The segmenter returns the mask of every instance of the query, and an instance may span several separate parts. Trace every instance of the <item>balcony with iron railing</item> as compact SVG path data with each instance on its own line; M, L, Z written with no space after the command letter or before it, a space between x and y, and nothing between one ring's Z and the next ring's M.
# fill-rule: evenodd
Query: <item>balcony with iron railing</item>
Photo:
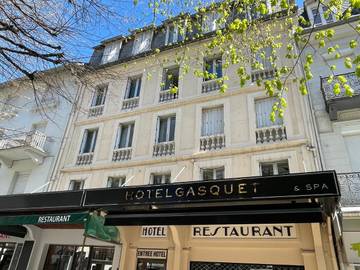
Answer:
M0 139L0 159L3 163L9 167L12 167L13 162L16 161L26 159L30 159L36 164L41 164L44 158L47 154L45 148L47 136L41 132L36 130L27 132L23 132L10 135L3 135Z
M360 108L360 81L354 72L349 72L351 73L340 74L334 77L334 79L329 83L328 81L329 77L320 78L321 82L321 89L326 106L327 111L331 120L337 120L339 111L347 110L351 109ZM345 90L341 87L341 94L335 94L333 90L334 88L334 84L337 83L337 76L343 76L347 80L347 84L352 88L354 96L350 97L345 94Z
M360 206L360 172L353 172L349 173L337 173L340 188L341 192L341 200L340 200L342 207L349 207Z

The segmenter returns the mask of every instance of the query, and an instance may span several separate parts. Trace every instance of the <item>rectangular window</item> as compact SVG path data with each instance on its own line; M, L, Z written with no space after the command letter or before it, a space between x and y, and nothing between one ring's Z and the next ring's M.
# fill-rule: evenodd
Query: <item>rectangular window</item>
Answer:
M85 246L82 248L81 246L63 245L49 245L47 255L44 266L43 270L57 269L61 270L66 269L80 270L91 269L111 269L114 255L114 247L103 247ZM83 255L81 256L82 251Z
M93 153L95 148L98 130L96 129L86 129L84 133L82 143L80 150L80 154L91 153Z
M93 98L91 103L91 107L103 105L105 102L107 91L107 86L98 86L100 87L96 87L95 94L94 92Z
M122 124L119 126L117 138L116 142L115 149L127 148L132 146L133 135L134 129L134 123L129 123L127 124Z
M170 173L165 173L163 174L151 174L151 184L157 185L164 184L168 184L170 183L171 175Z
M175 116L160 117L158 120L157 139L157 143L174 141L175 132L176 116L174 115Z
M220 78L223 76L222 73L222 57L220 56L217 57L209 59L205 59L204 64L204 70L207 74L209 76L205 76L204 80L210 80L216 78Z
M209 168L201 169L202 180L209 180L224 179L224 167L219 167L217 168Z
M163 78L163 85L162 90L168 90L174 87L178 87L179 77L179 67L173 67L171 68L166 68L164 69Z
M71 180L69 186L69 190L74 191L82 190L84 186L84 182L86 181L83 180Z
M118 176L114 177L108 177L107 182L107 188L117 188L122 186L123 185L124 185L126 178L125 176Z
M318 8L314 8L313 7L312 12L314 23L314 25L321 25L322 23L321 15Z
M202 125L201 136L208 136L222 134L224 133L224 113L223 106L212 108L202 110Z
M260 163L260 167L261 175L264 176L280 175L289 174L289 169L288 160L282 160L284 161L270 162L266 162Z
M134 55L147 51L151 49L151 44L153 32L151 31L146 31L136 35L134 43L133 52Z
M323 12L323 16L327 24L328 23L334 22L334 18L333 15L331 11L328 12L329 8L326 6L322 6Z
M113 42L106 45L104 50L101 62L103 64L111 62L118 60L119 54L122 44L122 42L116 41L117 42Z
M171 24L172 25L168 25L166 31L165 45L168 45L175 44L178 42L179 42L183 41L184 37L183 36L180 32L181 31L177 25Z
M142 82L141 76L137 76L128 79L127 90L125 94L125 99L129 99L131 98L138 97L140 93L141 85L141 80Z
M221 17L221 15L219 13L215 12L209 12L203 16L202 28L202 32L205 33L209 33L215 31L224 27L224 23L220 23L219 20Z
M282 118L276 117L275 123L270 120L270 114L272 111L273 104L276 102L276 98L266 98L264 99L257 100L255 101L256 115L256 124L257 128L261 128L274 126L283 125L283 120Z
M272 55L272 48L270 47L266 47L261 50L258 51L255 56L256 60L260 66L261 67L253 66L252 69L255 70L270 70L273 68L271 63L270 58Z

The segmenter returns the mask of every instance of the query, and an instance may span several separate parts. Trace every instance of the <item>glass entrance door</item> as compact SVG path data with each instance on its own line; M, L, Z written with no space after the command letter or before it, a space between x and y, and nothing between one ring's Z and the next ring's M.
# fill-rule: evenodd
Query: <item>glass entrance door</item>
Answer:
M8 270L10 266L11 261L15 250L16 244L17 243L11 243L3 242L5 243L0 243L0 270Z

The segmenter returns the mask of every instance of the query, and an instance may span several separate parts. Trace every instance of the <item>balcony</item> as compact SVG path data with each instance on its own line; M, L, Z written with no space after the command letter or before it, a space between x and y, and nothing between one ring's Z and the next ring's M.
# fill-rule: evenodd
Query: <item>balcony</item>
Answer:
M122 110L126 110L133 109L139 106L139 97L132 97L134 98L125 99L123 102L122 106Z
M225 134L215 134L217 135L202 136L200 139L200 150L204 151L211 150L216 150L221 149L225 147Z
M175 142L173 141L168 141L170 142L166 142L156 143L153 148L153 156L155 157L159 157L173 155L175 154Z
M32 131L19 134L7 135L3 136L0 140L0 159L8 168L12 167L14 161L22 160L26 159L30 159L37 165L42 164L44 157L47 156L45 149L46 138L47 139L46 135L41 132L36 130Z
M328 83L328 77L324 78L321 78L321 89L326 106L327 111L331 120L337 120L338 116L338 112L340 111L358 108L360 107L360 81L354 72L350 72L352 73L340 74L346 78L347 82L354 92L352 97L346 96L343 88L339 95L335 95L333 91L334 84L336 83L336 76L331 83Z
M159 100L160 103L165 102L166 102L177 99L178 97L178 91L174 93L171 89L167 90L164 90L160 91Z
M132 155L132 149L133 148L129 147L128 148L114 149L112 159L112 161L116 162L121 161L130 160Z
M258 70L252 71L251 76L251 78L252 82L256 82L258 80L263 80L272 79L275 75L275 69L269 69L265 70Z
M203 81L202 86L202 93L206 93L216 91L220 89L221 85L217 80L209 80L207 81Z
M92 163L93 159L93 153L83 153L79 154L76 161L76 165L82 166L83 165L88 165Z
M360 206L360 172L354 172L350 173L337 173L340 188L341 192L341 199L340 201L342 206Z
M102 115L104 110L104 105L100 105L96 106L90 107L88 115L89 119L91 117L96 117Z
M255 130L256 136L256 143L258 144L271 143L273 142L287 140L287 137L286 130L285 126L271 126L269 127L259 128Z

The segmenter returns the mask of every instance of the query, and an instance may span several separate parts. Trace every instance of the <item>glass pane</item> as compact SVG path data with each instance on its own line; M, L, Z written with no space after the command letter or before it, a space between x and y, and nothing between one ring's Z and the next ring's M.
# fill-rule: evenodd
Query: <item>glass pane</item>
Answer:
M87 270L89 263L90 247L84 247L83 250L81 246L77 246L75 252L75 258L73 264L72 270Z
M212 169L203 169L202 172L202 176L203 180L213 180L214 174L214 170Z
M270 176L274 175L273 166L273 164L271 163L262 163L261 166L261 170L262 176Z
M216 169L216 179L224 179L224 169L223 167L221 168Z
M136 93L135 92L136 97L138 97L140 93L141 85L142 81L141 78L137 78L137 82Z
M51 245L50 244L48 251L45 264L44 266L44 270L66 270L71 269L72 264L74 259L74 255L75 247L71 246Z
M134 124L131 124L129 125L130 131L129 139L127 147L131 147L132 145L133 136L134 128Z
M175 131L175 124L176 120L175 116L172 116L170 122L171 120L170 125L170 130L169 141L174 141Z
M90 265L90 270L110 270L112 266L112 264L114 253L114 248L97 247L93 247L91 252Z
M278 170L278 174L280 175L289 174L289 168L288 161L284 161L284 162L277 163Z
M127 98L131 98L135 97L136 91L136 83L137 79L130 79L129 91L128 94Z
M89 153L91 149L91 145L94 134L94 130L87 130L87 135L84 136L86 136L85 140L85 144L83 149L83 153Z
M153 175L153 184L156 185L162 184L162 176L164 175Z
M13 256L16 244L14 243L0 243L0 270L8 270L10 266L11 260Z
M212 74L214 72L213 61L214 60L209 60L205 61L205 69L208 73Z
M164 182L165 184L169 184L170 182L171 175L169 174L168 174L164 176Z
M166 268L166 260L162 260L146 259L138 259L137 266L137 270L165 270Z
M217 78L221 78L222 76L222 61L221 59L217 59L216 61L215 59L216 65L216 72Z
M118 148L123 148L127 147L126 142L129 130L129 125L122 125L121 128L121 134L119 142Z
M164 119L160 119L159 127L158 142L163 142L167 141L166 137L167 129L167 118L162 118Z
M107 187L110 188L118 188L120 185L120 178L114 177L110 177L108 178Z
M311 10L313 11L312 12L314 20L314 24L320 24L322 23L320 14L318 9L316 8Z

